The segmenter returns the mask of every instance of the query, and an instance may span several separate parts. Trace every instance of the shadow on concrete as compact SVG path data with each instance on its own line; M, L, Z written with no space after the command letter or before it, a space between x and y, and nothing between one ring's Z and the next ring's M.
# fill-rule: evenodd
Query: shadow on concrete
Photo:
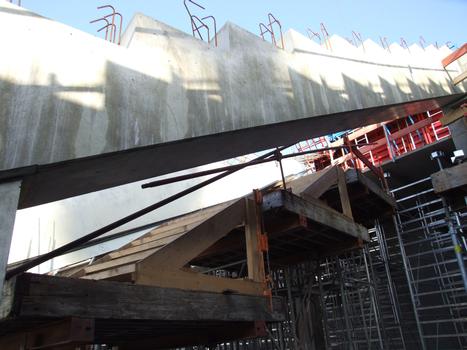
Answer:
M173 72L169 83L110 61L107 62L104 85L90 88L82 86L61 86L52 75L48 86L23 86L4 81L0 81L0 91L4 101L0 116L0 147L4 150L0 155L1 168L9 171L0 172L0 179L24 178L19 208L24 208L146 179L278 146L292 144L307 139L384 121L437 108L457 97L449 96L399 104L395 104L396 97L405 95L390 83L380 80L383 92L376 92L348 76L342 76L344 87L341 91L328 86L325 80L316 81L289 67L276 75L276 55L284 55L283 51L270 47L271 54L258 57L248 52L242 53L241 69L232 69L235 65L222 63L229 60L229 53L210 68L213 72L212 76L223 77L216 82L200 80L190 82ZM103 94L103 108L92 108L62 98L64 92ZM362 109L370 101L387 105ZM25 172L22 166L34 166ZM28 101L39 101L35 105Z

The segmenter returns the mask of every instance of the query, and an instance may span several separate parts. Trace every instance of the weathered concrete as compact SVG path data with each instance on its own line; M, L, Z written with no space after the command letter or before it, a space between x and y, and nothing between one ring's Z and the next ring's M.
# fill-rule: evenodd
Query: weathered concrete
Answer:
M2 294L3 286L8 258L15 220L20 191L21 182L16 181L14 182L0 184L0 299Z
M461 118L449 125L450 132L451 132L454 143L457 150L463 150L465 156L466 155L467 157L467 117L462 117L464 118Z
M0 56L0 160L0 178L26 173L19 207L27 207L122 184L328 133L385 120L438 107L465 95L465 86L453 88L440 63L446 52L430 48L430 52L401 52L385 53L366 42L365 52L352 47L339 37L332 37L333 52L326 51L298 33L291 31L286 34L286 50L280 50L233 24L227 23L219 32L220 47L216 48L142 15L135 16L124 36L124 47L118 47L0 0L0 35L2 46L9 54ZM35 165L39 168L17 169Z

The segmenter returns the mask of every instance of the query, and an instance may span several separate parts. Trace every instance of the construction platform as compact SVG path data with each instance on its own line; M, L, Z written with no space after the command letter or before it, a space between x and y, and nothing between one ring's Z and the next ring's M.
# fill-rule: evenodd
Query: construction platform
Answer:
M354 217L364 221L392 213L394 202L382 189L365 175L355 170L344 171L336 166L322 171L288 180L284 191L282 183L273 184L244 197L185 215L168 221L117 250L89 261L60 269L54 276L29 274L20 275L9 280L6 285L0 311L0 345L2 349L33 341L32 348L42 349L60 343L67 349L77 344L114 344L124 349L137 339L142 349L171 347L201 344L212 344L235 339L252 338L266 335L268 323L284 321L286 317L284 301L281 297L272 297L268 272L273 268L289 266L312 259L321 259L359 248L369 240L368 229L355 221ZM362 206L353 203L372 201L371 212L362 211Z

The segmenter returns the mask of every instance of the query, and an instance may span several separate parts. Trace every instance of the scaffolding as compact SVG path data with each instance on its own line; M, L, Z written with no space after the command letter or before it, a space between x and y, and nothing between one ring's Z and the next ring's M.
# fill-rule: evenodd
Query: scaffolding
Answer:
M467 345L467 291L465 287L466 242L464 232L467 214L464 208L457 211L448 206L445 199L437 196L434 192L432 185L431 178L425 178L395 189L392 191L397 200L398 210L394 218L394 222L411 297L420 345L422 349L465 349Z

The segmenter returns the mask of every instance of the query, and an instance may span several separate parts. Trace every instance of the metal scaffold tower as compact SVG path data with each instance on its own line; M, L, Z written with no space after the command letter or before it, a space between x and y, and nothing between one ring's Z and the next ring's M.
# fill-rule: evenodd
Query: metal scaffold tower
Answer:
M418 344L416 337L411 330L415 325L409 294L401 261L397 262L401 254L395 254L397 247L397 238L386 234L382 224L376 220L374 228L370 230L371 242L362 248L320 261L312 261L291 267L272 269L271 274L274 295L283 296L287 301L287 321L269 326L268 337L220 344L217 348L225 350L250 349L291 349L295 350L316 349L379 349L404 350Z
M464 206L462 210L454 210L446 204L445 200L435 194L432 185L431 178L426 178L392 190L397 200L398 210L394 218L401 254L406 272L420 343L422 349L465 349L467 345L467 297L465 267L467 258L465 254L466 248L466 242L464 232L466 225L467 213Z

